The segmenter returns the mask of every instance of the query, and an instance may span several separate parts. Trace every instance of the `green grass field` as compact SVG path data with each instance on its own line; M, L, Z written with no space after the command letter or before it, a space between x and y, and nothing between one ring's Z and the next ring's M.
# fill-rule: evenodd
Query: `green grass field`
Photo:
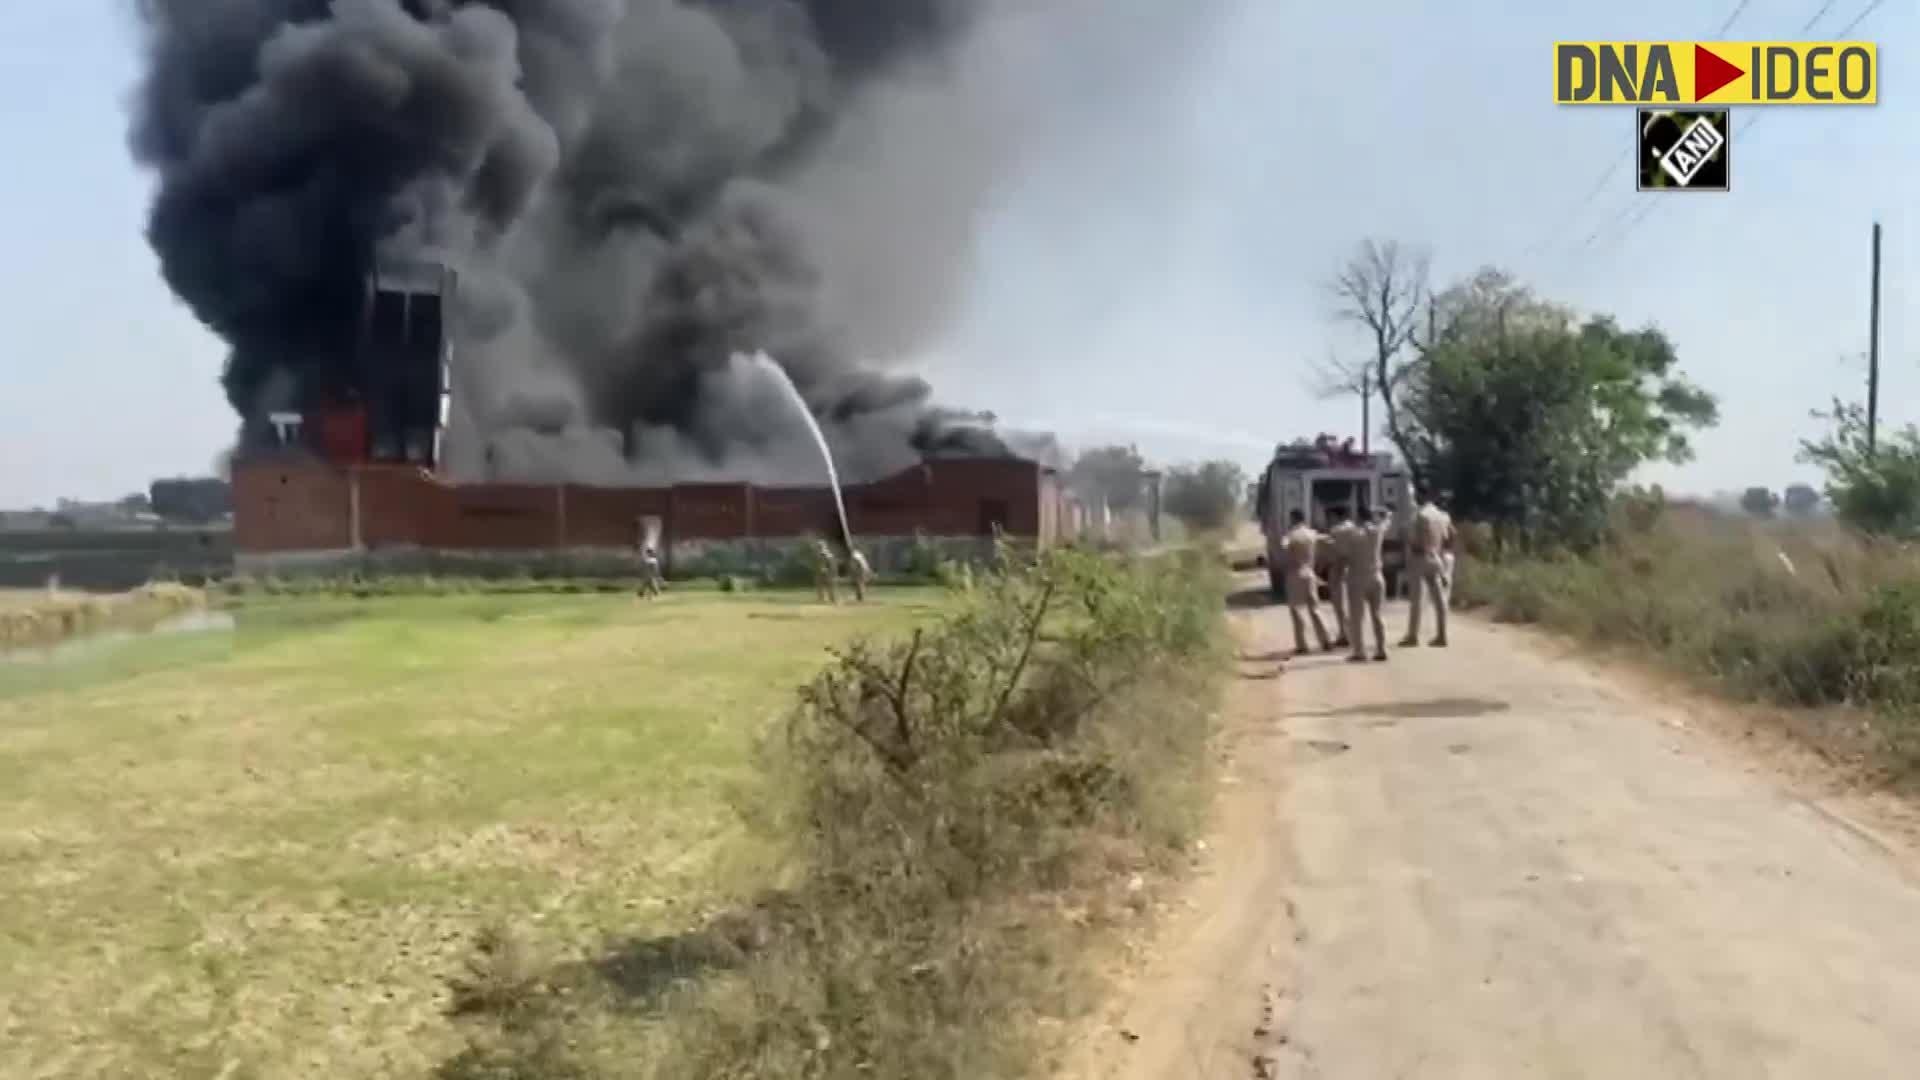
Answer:
M935 591L883 591L877 604L824 608L791 594L677 594L651 605L621 595L296 599L245 604L235 630L111 642L52 660L0 661L0 1077L360 1077L423 1075L459 1043L444 1014L447 986L483 925L529 923L552 942L592 950L607 935L678 930L753 888L753 854L731 804L755 734L780 715L831 645L858 635L895 633L938 607Z

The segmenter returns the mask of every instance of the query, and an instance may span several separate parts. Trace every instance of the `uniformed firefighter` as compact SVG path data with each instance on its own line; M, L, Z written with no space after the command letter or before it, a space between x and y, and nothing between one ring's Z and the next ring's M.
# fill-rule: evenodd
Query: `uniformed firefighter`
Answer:
M1315 572L1315 553L1319 536L1306 522L1303 512L1296 510L1289 515L1290 530L1283 538L1285 596L1293 626L1297 655L1308 653L1306 622L1311 621L1320 649L1331 652L1331 642L1319 612L1316 595L1318 582Z
M650 545L643 548L641 558L641 582L639 594L642 598L657 598L664 593L664 582L661 561L655 549Z
M1331 505L1326 512L1332 523L1323 542L1323 547L1329 554L1327 559L1329 600L1334 610L1337 636L1334 644L1335 648L1344 648L1349 644L1350 630L1350 607L1347 601L1347 574L1352 535L1358 528L1348 517L1347 507Z
M1367 623L1371 624L1375 645L1373 659L1380 662L1387 659L1384 637L1385 632L1381 609L1385 598L1382 549L1391 522L1387 510L1379 509L1367 520L1364 514L1362 522L1345 535L1346 551L1346 606L1349 620L1350 662L1365 662L1365 631Z
M1430 644L1435 647L1446 647L1448 643L1448 606L1450 598L1450 570L1455 534L1451 518L1429 495L1423 494L1419 507L1414 515L1409 537L1409 569L1413 576L1410 612L1407 633L1401 644L1408 647L1418 645L1424 604L1430 602L1433 608L1436 626L1435 635Z
M648 528L646 518L636 519L635 548L641 576L636 596L641 599L659 596L663 590L661 566L659 557L654 547L654 539Z
M826 541L822 540L816 543L813 553L813 568L817 599L832 604L838 604L837 583L837 561L831 548Z
M859 549L855 548L850 551L849 568L851 580L857 602L864 602L874 575L867 558Z

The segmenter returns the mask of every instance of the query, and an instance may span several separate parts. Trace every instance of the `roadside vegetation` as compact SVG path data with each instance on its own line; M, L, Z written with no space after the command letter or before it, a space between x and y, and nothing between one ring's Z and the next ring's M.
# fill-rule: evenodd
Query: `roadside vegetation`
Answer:
M1622 512L1621 526L1607 542L1587 551L1471 558L1461 568L1454 602L1462 608L1483 608L1498 621L1540 624L1604 646L1620 647L1740 699L1814 710L1794 722L1793 731L1833 755L1868 765L1890 782L1920 779L1920 557L1904 546L1827 522L1760 522L1686 506L1649 515L1644 506Z
M1023 566L1010 559L958 590L951 610L910 632L848 645L800 692L786 721L764 732L759 770L742 806L767 856L752 899L710 917L569 956L570 940L521 923L483 937L453 997L472 1041L440 1070L444 1078L946 1078L1042 1075L1050 1029L1093 1001L1082 948L1103 931L1140 916L1155 876L1184 860L1207 807L1211 720L1225 665L1219 560L1196 553L1135 562L1064 550Z
M1864 408L1841 401L1818 415L1828 430L1802 447L1802 459L1825 473L1827 488L1749 489L1735 514L1667 503L1662 492L1625 486L1642 465L1690 461L1692 433L1717 422L1716 399L1686 379L1672 344L1654 326L1627 330L1606 316L1577 314L1496 269L1484 269L1446 288L1430 289L1425 255L1391 242L1368 241L1340 268L1330 285L1337 315L1364 333L1368 354L1322 372L1325 392L1370 394L1416 482L1437 493L1469 538L1454 601L1507 621L1536 623L1655 660L1735 697L1791 707L1794 734L1896 781L1920 777L1920 552L1920 430L1870 431Z
M1625 647L1737 697L1804 710L1790 721L1794 733L1838 758L1867 766L1880 780L1905 786L1920 780L1920 552L1912 545L1920 518L1920 434L1910 428L1886 433L1870 446L1863 411L1842 405L1825 415L1831 432L1806 446L1805 458L1826 470L1833 518L1819 518L1805 495L1794 497L1786 517L1775 516L1779 499L1746 496L1743 516L1665 503L1658 490L1628 492L1617 498L1605 539L1590 545L1518 549L1492 543L1482 532L1476 558L1461 570L1456 602L1465 607L1485 606L1497 620L1540 623L1604 645Z

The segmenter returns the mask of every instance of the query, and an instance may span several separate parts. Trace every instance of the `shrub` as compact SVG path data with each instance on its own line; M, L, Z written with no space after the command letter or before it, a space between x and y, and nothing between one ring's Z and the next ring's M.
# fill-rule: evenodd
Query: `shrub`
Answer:
M913 541L906 554L902 568L903 575L910 580L925 582L938 582L943 563L939 550L923 532L916 530Z
M1818 522L1760 522L1671 507L1628 528L1616 529L1607 546L1584 559L1477 559L1461 576L1457 602L1464 607L1486 607L1497 620L1538 623L1601 642L1645 650L1681 670L1710 679L1734 695L1788 706L1849 706L1866 711L1871 745L1885 765L1904 774L1920 762L1920 562L1905 545Z
M490 939L490 960L459 997L491 1021L443 1074L452 1077L549 1077L609 1073L672 1078L1011 1077L1031 1070L1033 1019L1070 1010L1079 936L1121 915L1139 895L1117 885L1181 855L1202 820L1213 700L1226 660L1220 606L1225 581L1218 561L1197 555L1128 562L1062 550L1031 558L1003 549L997 569L979 574L947 615L899 641L849 644L801 691L788 721L766 736L763 785L753 793L747 817L790 861L771 877L789 887L756 910L763 929L719 963L693 964L645 1018L611 1018L587 1004L594 996L525 973Z

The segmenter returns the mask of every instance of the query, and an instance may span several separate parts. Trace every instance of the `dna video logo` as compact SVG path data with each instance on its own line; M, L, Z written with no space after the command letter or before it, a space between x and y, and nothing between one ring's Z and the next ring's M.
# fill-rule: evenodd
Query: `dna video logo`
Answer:
M1562 105L1655 105L1675 107L1694 105L1874 105L1877 101L1877 48L1872 42L1840 41L1832 42L1560 42L1555 44L1555 99Z

